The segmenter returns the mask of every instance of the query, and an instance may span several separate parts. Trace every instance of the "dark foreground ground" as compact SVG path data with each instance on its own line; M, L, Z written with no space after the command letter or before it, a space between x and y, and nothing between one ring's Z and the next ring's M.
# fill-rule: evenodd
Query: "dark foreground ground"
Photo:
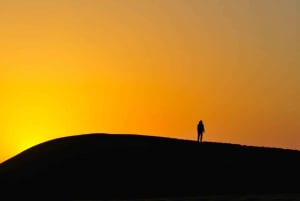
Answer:
M132 201L300 201L300 194L250 194L248 195L220 195L216 196L212 195L203 196L185 197L178 198L174 197L170 197L149 199L145 199L129 200ZM117 201L128 201L126 200L114 200Z
M241 145L209 142L199 143L193 141L137 135L93 134L87 134L56 139L35 146L0 164L0 187L1 195L11 198L66 199L86 200L90 199L97 200L149 200L158 201L205 200L209 201L236 200L299 200L300 190L300 151L272 148L243 146Z
M215 196L211 195L205 196L183 197L179 198L174 197L172 198L162 198L146 199L130 200L133 201L300 201L300 194L270 194L266 195L256 194L251 194L247 195L223 195ZM118 200L121 201L127 201L125 200Z

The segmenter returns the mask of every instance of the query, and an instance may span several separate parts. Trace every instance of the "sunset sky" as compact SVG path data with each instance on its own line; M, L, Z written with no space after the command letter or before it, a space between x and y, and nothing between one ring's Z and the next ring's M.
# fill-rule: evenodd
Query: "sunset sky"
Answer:
M91 133L125 133L163 136L184 139L196 139L196 127L199 120L203 120L206 130L203 137L204 141L226 142L248 145L300 149L300 0L119 0L0 0L0 148L0 162L5 160L34 145L48 140L64 136Z

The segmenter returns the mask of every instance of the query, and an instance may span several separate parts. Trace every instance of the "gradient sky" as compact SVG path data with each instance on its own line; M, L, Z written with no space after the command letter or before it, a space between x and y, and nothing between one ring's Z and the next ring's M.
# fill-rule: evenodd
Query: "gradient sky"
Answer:
M0 110L0 162L36 144L58 137L96 132L115 133L126 133L165 136L183 139L196 139L196 125L201 118L206 128L203 140L249 145L300 149L300 25L300 1L294 0L126 0L0 0Z

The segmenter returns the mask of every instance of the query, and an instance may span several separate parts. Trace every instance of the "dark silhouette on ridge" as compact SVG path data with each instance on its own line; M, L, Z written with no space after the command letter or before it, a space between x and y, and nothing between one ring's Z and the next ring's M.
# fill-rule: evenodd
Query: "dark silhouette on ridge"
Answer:
M203 132L204 134L205 130L204 125L202 120L201 119L198 123L197 128L197 135L198 133L197 140L198 142L202 142Z
M153 198L172 197L180 198L192 196L253 194L300 193L299 183L300 179L300 151L275 148L258 147L224 143L208 142L199 143L194 140L185 140L163 137L121 134L82 134L84 135L71 136L55 139L39 144L28 149L0 164L0 187L1 197L7 198L6 200L58 200L144 200ZM199 170L205 173L199 175Z

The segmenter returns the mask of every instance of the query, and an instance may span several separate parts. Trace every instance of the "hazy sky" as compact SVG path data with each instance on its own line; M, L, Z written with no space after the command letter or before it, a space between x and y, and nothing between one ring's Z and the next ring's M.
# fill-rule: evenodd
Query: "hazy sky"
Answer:
M141 134L163 136L185 139L196 139L196 125L201 118L206 128L203 140L234 143L249 145L300 149L300 25L300 0L119 0L0 0L0 128L0 162L31 146L57 137L96 132Z

